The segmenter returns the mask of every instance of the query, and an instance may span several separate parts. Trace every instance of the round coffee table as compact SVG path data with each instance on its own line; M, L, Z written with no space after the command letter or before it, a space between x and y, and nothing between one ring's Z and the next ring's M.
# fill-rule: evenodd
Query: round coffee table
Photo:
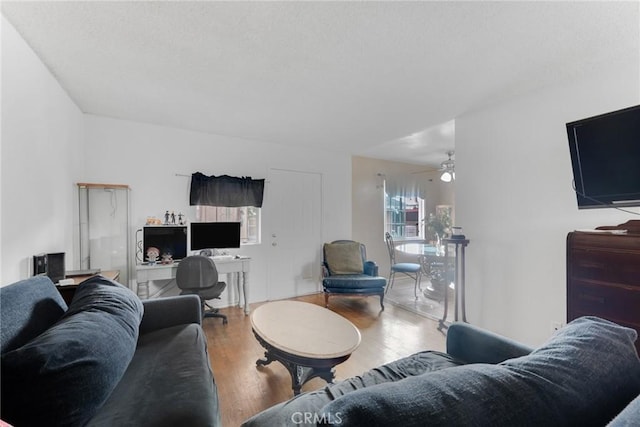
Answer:
M298 395L303 384L315 377L319 377L330 383L335 379L335 366L347 360L360 343L361 337L359 330L348 320L326 308L309 303L294 301L275 301L260 306L251 313L251 322L254 334L259 342L266 350L263 358L256 361L256 366L264 366L275 360L283 364L291 374L293 394Z

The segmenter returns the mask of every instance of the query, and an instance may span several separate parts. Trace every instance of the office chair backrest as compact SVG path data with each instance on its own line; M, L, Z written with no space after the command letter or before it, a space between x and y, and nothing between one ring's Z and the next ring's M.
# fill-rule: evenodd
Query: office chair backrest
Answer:
M391 265L395 264L395 247L393 239L390 233L386 231L385 236L385 240L389 254L390 260Z
M191 290L210 287L214 285L218 282L218 273L214 262L210 257L199 256L190 256L181 260L178 266L176 274L176 282L179 288L185 290L189 289Z

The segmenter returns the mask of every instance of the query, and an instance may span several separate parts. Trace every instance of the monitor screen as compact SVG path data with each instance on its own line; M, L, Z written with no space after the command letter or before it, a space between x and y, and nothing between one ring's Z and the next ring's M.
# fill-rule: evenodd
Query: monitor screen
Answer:
M240 222L194 222L190 224L191 230L190 236L191 238L191 250L213 249L236 248L240 248Z
M167 254L171 254L173 260L180 260L187 256L187 226L145 226L143 229L143 257L146 261L146 254L149 247L155 247L159 250L160 255Z
M567 129L578 208L589 208L627 206L640 206L640 105L621 110L569 123L566 125Z

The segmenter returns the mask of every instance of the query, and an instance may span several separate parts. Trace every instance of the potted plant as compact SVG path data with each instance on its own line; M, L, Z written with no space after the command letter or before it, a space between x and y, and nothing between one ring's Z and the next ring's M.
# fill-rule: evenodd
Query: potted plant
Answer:
M431 213L429 215L426 222L426 226L427 230L433 238L433 240L439 240L447 236L450 232L452 224L451 217L447 210L440 210L437 214Z

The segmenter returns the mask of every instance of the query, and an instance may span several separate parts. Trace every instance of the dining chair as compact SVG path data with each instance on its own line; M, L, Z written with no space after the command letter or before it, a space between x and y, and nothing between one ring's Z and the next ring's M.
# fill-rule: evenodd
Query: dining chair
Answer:
M389 283L386 290L387 294L393 286L396 273L401 273L406 275L415 280L414 292L416 300L418 297L418 290L421 289L420 285L422 266L418 263L397 263L395 259L395 246L393 238L389 232L385 232L385 240L389 254L390 260L390 266Z

